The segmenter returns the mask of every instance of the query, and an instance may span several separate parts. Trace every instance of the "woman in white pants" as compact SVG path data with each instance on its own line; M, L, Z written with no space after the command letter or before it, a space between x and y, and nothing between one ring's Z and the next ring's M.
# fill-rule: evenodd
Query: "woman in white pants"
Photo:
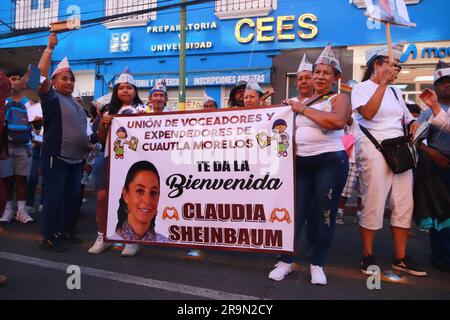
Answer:
M426 274L413 260L406 255L406 249L408 234L411 225L413 209L413 174L411 169L402 173L394 174L381 153L361 130L358 130L356 148L357 160L360 165L360 187L362 195L362 214L359 222L363 246L363 254L360 264L361 271L367 275L371 274L369 266L376 264L373 252L373 243L376 232L382 228L385 205L388 194L390 191L391 223L391 227L394 244L394 254L392 265L394 269L406 272L418 276L425 276ZM403 124L408 125L414 120L405 104L400 91L389 86L397 77L400 70L399 61L403 46L397 44L394 48L394 61L390 62L386 45L366 51L367 70L361 83L355 86L352 92L352 107L356 114L356 118L361 127L365 127L379 143L384 140L404 136Z

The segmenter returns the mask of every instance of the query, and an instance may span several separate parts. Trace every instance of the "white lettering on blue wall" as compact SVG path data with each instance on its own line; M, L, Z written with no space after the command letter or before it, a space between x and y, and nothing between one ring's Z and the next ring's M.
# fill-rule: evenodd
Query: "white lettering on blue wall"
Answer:
M186 25L186 31L199 31L213 29L217 29L217 25L215 21L210 22L190 23ZM174 32L178 32L182 29L181 28L179 24L177 25L168 25L152 26L148 26L147 29L147 33L155 33Z
M450 57L450 47L427 47L423 48L420 57L423 59L442 59L448 57ZM418 56L418 50L416 45L414 44L409 44L407 48L403 54L400 59L400 62L403 63L407 61L411 56L412 60L416 60Z
M180 43L168 43L166 44L161 44L151 45L151 51L155 52L170 51L179 51L180 49ZM186 43L186 50L204 49L208 49L212 48L213 44L211 41L203 41L201 42L190 42Z

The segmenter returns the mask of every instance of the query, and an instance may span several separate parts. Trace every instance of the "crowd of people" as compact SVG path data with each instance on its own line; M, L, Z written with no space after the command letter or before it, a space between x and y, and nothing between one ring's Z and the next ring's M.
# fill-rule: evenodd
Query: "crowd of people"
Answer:
M383 227L386 201L389 197L391 211L390 222L394 246L392 268L418 276L426 276L427 272L407 254L408 237L413 221L430 232L431 264L442 270L450 272L450 66L440 61L434 75L434 88L425 90L419 97L428 108L415 118L405 102L400 90L392 86L401 69L399 61L403 47L397 44L393 49L393 59L389 58L387 45L366 51L367 69L361 82L354 86L350 97L334 90L342 74L340 61L329 44L313 64L305 54L296 73L298 95L281 102L291 107L295 115L296 235L300 235L304 226L309 249L311 280L312 284L327 285L327 278L324 270L336 227L344 224L344 208L354 190L358 192L358 210L354 222L359 224L362 247L360 271L368 276L372 273L370 265L376 265L373 242L377 231ZM115 114L141 114L167 111L168 96L165 82L157 83L150 91L146 105L140 98L132 75L127 67L115 82L112 93L94 101L90 120L74 95L75 76L66 57L50 75L51 58L58 42L56 34L52 33L38 65L44 80L38 89L43 116L28 120L27 111L29 100L22 95L29 73L11 72L6 75L0 72L0 115L1 125L0 175L0 222L9 223L13 219L25 224L33 222L34 207L42 208L43 220L41 248L61 253L66 250L65 243L81 243L75 233L82 196L84 172L92 172L96 195L97 238L88 251L92 254L99 254L111 246L106 240L108 160L111 156L120 157L127 139L117 139L114 144L114 155L109 155L109 126ZM228 108L246 107L255 108L265 105L265 92L252 78L248 83L241 81L231 90ZM128 211L119 222L116 235L119 241L126 235L138 240L144 237L158 237L151 226L146 225L146 233L139 232L140 224ZM292 272L296 256L282 255L268 277L279 282ZM147 174L155 190L150 195L155 202L159 200L159 174L149 169L153 164L142 162L142 171ZM133 196L129 188L138 174L131 172L122 201L127 204ZM139 244L125 244L121 256L134 256L139 250ZM41 204L34 203L39 171L42 176ZM204 110L218 109L217 101L205 94ZM411 140L425 126L425 131L413 146ZM116 136L127 135L119 129ZM187 254L198 255L200 251L191 251Z

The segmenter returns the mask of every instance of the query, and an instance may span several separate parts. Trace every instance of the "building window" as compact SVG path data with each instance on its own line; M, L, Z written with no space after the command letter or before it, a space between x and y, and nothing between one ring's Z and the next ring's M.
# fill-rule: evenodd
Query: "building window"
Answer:
M111 16L124 13L130 13L142 10L149 9L157 7L157 0L105 0L105 16ZM119 19L110 20L104 25L108 28L119 28L123 27L144 26L151 20L156 20L156 10L145 14L137 15L132 15L124 17Z
M31 10L35 10L38 9L39 5L39 0L32 0L31 3Z
M358 8L366 8L366 6L364 0L350 0L351 2L351 3L355 4ZM420 2L420 0L405 0L405 4L416 4Z
M30 29L41 28L45 28L49 27L50 23L58 20L59 0L15 0L15 23L14 25L16 30Z
M277 5L277 0L215 0L215 15L220 19L232 19L245 17L264 16L268 15L271 11L276 9Z

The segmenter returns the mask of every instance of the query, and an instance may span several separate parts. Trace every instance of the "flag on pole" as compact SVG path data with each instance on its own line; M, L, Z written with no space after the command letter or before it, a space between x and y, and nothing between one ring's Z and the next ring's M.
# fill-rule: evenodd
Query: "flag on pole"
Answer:
M408 27L415 26L415 24L410 21L408 12L404 0L364 0L367 7L366 15L370 18L383 22L389 23L394 25L398 25Z

